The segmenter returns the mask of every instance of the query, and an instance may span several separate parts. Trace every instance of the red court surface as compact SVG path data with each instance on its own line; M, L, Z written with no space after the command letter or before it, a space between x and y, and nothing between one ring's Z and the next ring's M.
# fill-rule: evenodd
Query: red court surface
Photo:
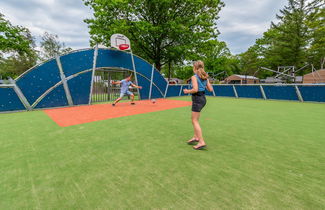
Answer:
M44 111L50 118L60 126L63 127L86 123L103 120L120 117L159 111L188 106L190 106L192 102L186 101L163 99L158 99L155 104L148 100L140 101L136 101L136 105L130 105L130 102L119 103L114 107L110 104L103 104L89 105L73 107L62 108L48 109Z

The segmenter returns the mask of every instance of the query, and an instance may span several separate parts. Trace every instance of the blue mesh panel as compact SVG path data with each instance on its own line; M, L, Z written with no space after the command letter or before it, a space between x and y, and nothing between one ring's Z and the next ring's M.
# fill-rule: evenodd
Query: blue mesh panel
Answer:
M39 102L35 108L45 108L52 107L67 106L68 104L63 86L61 85L60 85L53 90Z
M231 85L213 85L213 86L215 93L216 96L233 97L235 97L235 92L234 94L233 86Z
M70 80L68 80L68 84L73 101L73 104L76 105L84 104L88 104L89 100L90 90L91 84L91 80L92 72L88 72L79 75L76 77Z
M56 61L57 60L50 60L50 61L43 64L30 71L16 82L30 104L32 104L47 90L52 87L56 84L61 80L58 67Z
M166 96L166 97L170 97L179 96L179 93L181 86L177 85L170 85L168 88L168 90Z
M74 52L70 54L65 55L61 57L60 58L60 59L65 76L67 77L69 76L85 70L92 69L93 65L93 62L94 50L85 50L87 51L82 51Z
M310 101L321 102L325 102L325 86L298 86L304 101Z
M272 86L265 85L263 88L267 99L286 100L299 100L294 86Z
M238 96L238 97L251 98L263 98L261 91L259 86L247 86L237 85L235 86Z
M13 88L0 88L0 112L7 111L25 110L25 108L18 97Z

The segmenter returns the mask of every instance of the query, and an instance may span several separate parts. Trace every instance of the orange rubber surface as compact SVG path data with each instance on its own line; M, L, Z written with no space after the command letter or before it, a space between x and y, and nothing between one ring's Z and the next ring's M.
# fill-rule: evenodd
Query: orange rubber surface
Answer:
M158 99L154 104L150 100L136 101L136 105L130 105L130 102L119 103L114 107L110 104L103 104L89 105L73 107L49 109L43 111L55 122L60 126L63 127L86 123L103 120L120 117L159 111L188 106L190 106L192 102L186 101L164 99Z

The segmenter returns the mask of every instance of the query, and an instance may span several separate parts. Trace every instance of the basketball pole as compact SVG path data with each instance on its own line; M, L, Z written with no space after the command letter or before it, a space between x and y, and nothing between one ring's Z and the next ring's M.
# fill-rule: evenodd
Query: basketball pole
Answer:
M89 100L88 104L90 105L92 100L93 90L93 86L95 73L97 60L98 52L98 44L96 44L94 52L93 63L92 73L91 82L90 92L89 96Z
M154 69L155 67L153 63L152 67L151 78L150 82L149 97L149 101L151 99L152 93L153 78L154 74Z
M132 64L135 75L135 80L137 85L139 85L137 77L137 73L134 60L132 49L130 49ZM139 100L141 100L141 98L139 88L137 88L137 89Z

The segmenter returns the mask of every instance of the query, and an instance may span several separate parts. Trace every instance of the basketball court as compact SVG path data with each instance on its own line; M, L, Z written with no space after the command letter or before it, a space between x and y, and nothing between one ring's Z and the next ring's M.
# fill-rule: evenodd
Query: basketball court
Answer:
M177 108L183 107L191 105L191 102L187 101L164 99L158 99L154 104L151 100L136 101L136 105L131 105L130 102L125 102L119 103L114 107L110 104L100 104L84 106L61 108L51 109L43 110L58 126L64 127L97 121L115 118L147 113L160 111Z

